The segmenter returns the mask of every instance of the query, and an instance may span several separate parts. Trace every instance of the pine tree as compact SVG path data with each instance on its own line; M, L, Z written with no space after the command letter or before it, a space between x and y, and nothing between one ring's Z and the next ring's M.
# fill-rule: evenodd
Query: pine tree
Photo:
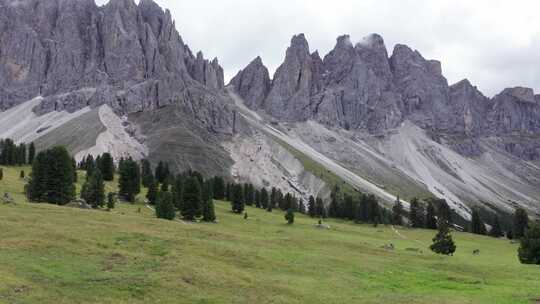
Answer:
M230 202L232 202L233 190L233 185L231 183L227 183L226 190L226 200Z
M392 225L401 226L403 226L403 219L404 209L399 197L399 195L396 200L395 204L392 209Z
M282 205L280 208L285 211L291 209L295 210L294 209L294 199L292 194L291 193L287 193L284 198L283 201Z
M33 163L35 156L36 151L34 143L30 143L28 154L28 162L29 164L33 164Z
M433 239L433 243L430 247L431 250L436 253L446 255L453 255L456 249L455 243L454 243L449 229L448 224L445 219L441 219L438 223L438 232Z
M0 168L0 182L3 178L3 168Z
M178 210L182 210L183 201L184 181L184 176L182 175L177 175L174 182L172 189L173 197L173 202L175 206Z
M330 204L328 208L328 216L331 218L335 218L339 217L340 201L340 189L336 184L333 189L331 193L331 199Z
M70 202L75 197L74 174L70 156L64 147L56 147L39 153L32 167L32 171L31 178L27 186L27 194L29 199L33 201L44 202L55 204L64 205Z
M525 236L525 233L528 228L529 223L529 219L527 213L524 209L520 208L517 208L513 216L513 228L512 226L513 237L516 239L520 239Z
M270 195L270 200L267 208L265 209L269 212L272 212L279 200L279 197L277 189L274 187L272 187Z
M434 207L432 202L428 202L428 206L427 207L425 224L427 229L437 229L437 220L435 214L435 207Z
M86 181L81 192L81 196L86 202L92 206L92 208L96 208L103 207L105 202L105 198L104 183L102 175L100 170L96 169L92 174Z
M256 208L261 208L260 193L260 192L257 188L254 192L254 203Z
M114 176L115 170L114 160L111 154L109 153L104 153L101 157L98 167L102 174L104 180L107 181L112 181L114 180Z
M141 159L141 177L142 185L147 188L151 185L150 184L154 182L154 176L151 169L151 165L149 161L147 159L143 159L142 161Z
M146 182L149 182L148 189L146 196L147 200L148 200L149 204L154 205L156 204L158 193L158 187L157 182L153 180L153 177L152 180Z
M181 213L184 219L189 221L193 221L201 215L202 195L201 186L198 179L190 176L185 179L184 184L183 195L183 199Z
M88 177L92 175L97 166L93 156L91 155L89 155L86 157L84 169L86 170L86 176Z
M355 204L352 196L349 195L345 195L343 206L342 215L342 217L347 219L350 220L354 220L355 216Z
M301 214L306 214L306 208L303 200L301 198L298 202L298 212Z
M540 224L539 223L533 225L528 229L526 231L520 242L520 247L518 251L518 256L521 263L526 264L531 264L540 265Z
M225 192L226 192L224 179L222 177L216 176L213 180L214 199L218 200L222 200L226 198Z
M327 216L326 210L322 198L318 197L316 199L316 216L320 218L326 218Z
M162 160L158 163L158 165L155 170L155 178L158 183L163 183L163 182L165 179L165 166Z
M78 182L78 178L77 165L75 158L72 157L71 161L72 163L73 173L73 177L74 183L77 183Z
M285 219L289 225L294 223L295 216L294 211L293 209L288 209L285 215Z
M20 172L20 176L19 174L20 179L24 179L25 177L25 172L26 171L22 170Z
M173 203L172 194L169 192L161 192L158 196L156 204L156 214L157 218L159 218L169 220L174 220L175 216L176 216L175 211L175 209Z
M437 215L439 219L440 220L444 221L449 227L452 223L452 216L451 209L447 203L445 199L438 199L436 200L437 206Z
M475 207L472 211L471 230L473 234L485 235L486 234L486 230L485 225L481 218L479 210Z
M129 158L122 160L119 166L119 173L120 175L118 183L119 183L119 193L123 198L129 202L134 202L136 195L140 193L140 169L138 163Z
M110 210L114 209L116 204L116 195L114 193L110 192L109 192L107 196L107 209Z
M206 222L213 222L216 220L213 197L214 197L213 190L213 180L209 180L204 183L203 189L202 206L202 216L203 216L202 220Z
M312 196L310 196L308 202L308 212L307 212L309 216L313 218L317 215L316 210L316 205L315 198Z
M490 231L489 235L496 238L500 238L500 237L504 236L499 219L500 218L496 215L494 215L492 227Z
M261 206L263 209L267 209L269 205L269 198L268 193L266 189L267 188L262 188L261 191Z
M410 208L410 216L411 226L414 228L423 228L424 226L424 220L425 216L423 207L422 206L419 202L417 198L413 198L411 201Z
M243 187L241 185L237 184L232 187L232 192L233 192L231 204L232 210L234 213L241 214L243 213L245 207Z

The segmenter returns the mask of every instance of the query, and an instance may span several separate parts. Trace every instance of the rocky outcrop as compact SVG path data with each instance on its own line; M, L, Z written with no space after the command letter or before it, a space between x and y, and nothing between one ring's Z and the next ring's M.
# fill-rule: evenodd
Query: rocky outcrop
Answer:
M264 65L261 58L258 57L250 63L247 67L239 72L230 82L234 87L236 91L244 100L249 108L258 109L263 106L263 104L269 92L271 85L268 69Z
M390 57L381 36L372 34L356 44L352 43L348 35L338 37L336 45L322 60L317 52L310 54L309 44L303 34L293 36L282 65L277 70L268 90L267 84L271 82L264 75L265 68L260 60L253 62L234 79L232 83L241 96L248 101L248 107L262 110L279 120L291 122L314 120L327 126L356 130L367 131L373 134L383 134L408 120L428 131L435 141L446 143L462 154L468 156L477 156L483 153L479 143L482 138L490 138L507 151L521 158L540 159L539 145L530 139L540 137L540 96L526 88L507 89L492 99L486 97L466 79L449 87L439 61L426 59L417 51L405 45L396 45Z
M224 107L226 103L219 91L224 85L223 71L217 60L207 61L200 52L195 57L176 30L169 11L164 11L152 0L141 0L138 5L132 0L112 0L106 5L99 7L91 0L24 0L18 1L0 0L0 109L6 109L39 95L44 97L42 104L36 110L39 114L57 110L74 111L86 106L110 105L116 112L127 113L156 109L171 104L184 104L193 112L207 111L230 114ZM203 119L216 128L222 128L210 119Z

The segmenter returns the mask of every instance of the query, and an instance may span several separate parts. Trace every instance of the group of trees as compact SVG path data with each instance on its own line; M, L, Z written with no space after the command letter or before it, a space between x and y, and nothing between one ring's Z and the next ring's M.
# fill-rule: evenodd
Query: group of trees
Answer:
M28 146L24 143L18 144L17 146L13 140L8 138L0 140L0 165L4 165L8 166L19 165L32 164L35 156L36 151L34 143L32 143Z
M98 156L94 159L93 155L88 155L78 164L78 168L87 172L87 176L91 176L95 170L99 170L102 176L105 181L114 181L114 175L116 170L115 166L114 159L110 153L104 153Z

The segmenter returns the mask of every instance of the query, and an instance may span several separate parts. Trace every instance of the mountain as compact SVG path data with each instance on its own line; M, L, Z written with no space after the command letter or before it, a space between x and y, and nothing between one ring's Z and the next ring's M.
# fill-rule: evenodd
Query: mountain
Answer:
M450 86L444 77L441 62L425 59L419 52L400 44L389 54L381 36L374 34L353 45L349 36L338 37L335 48L324 57L310 50L306 37L301 34L293 37L282 64L272 77L259 56L225 86L223 69L217 59L206 60L201 52L193 53L175 28L170 12L161 8L152 0L112 0L100 7L92 0L0 0L0 138L12 137L18 142L35 142L39 149L62 144L78 159L110 151L116 159L123 157L167 161L176 172L192 169L207 175L223 175L241 182L251 182L260 187L277 187L305 199L312 195L327 197L332 186L339 183L345 190L373 193L390 207L398 195L404 200L437 196L447 199L458 215L468 218L472 206L481 206L486 212L510 213L519 205L540 216L540 98L532 90L518 87L504 90L493 98L486 97L466 80Z

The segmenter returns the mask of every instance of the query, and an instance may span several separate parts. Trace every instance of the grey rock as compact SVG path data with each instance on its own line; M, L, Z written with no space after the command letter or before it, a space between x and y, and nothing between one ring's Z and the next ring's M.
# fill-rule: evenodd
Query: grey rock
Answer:
M245 100L246 104L249 108L256 109L260 108L268 95L271 85L268 69L264 65L261 58L257 56L246 68L242 70L231 80L230 84L234 86L236 92Z

